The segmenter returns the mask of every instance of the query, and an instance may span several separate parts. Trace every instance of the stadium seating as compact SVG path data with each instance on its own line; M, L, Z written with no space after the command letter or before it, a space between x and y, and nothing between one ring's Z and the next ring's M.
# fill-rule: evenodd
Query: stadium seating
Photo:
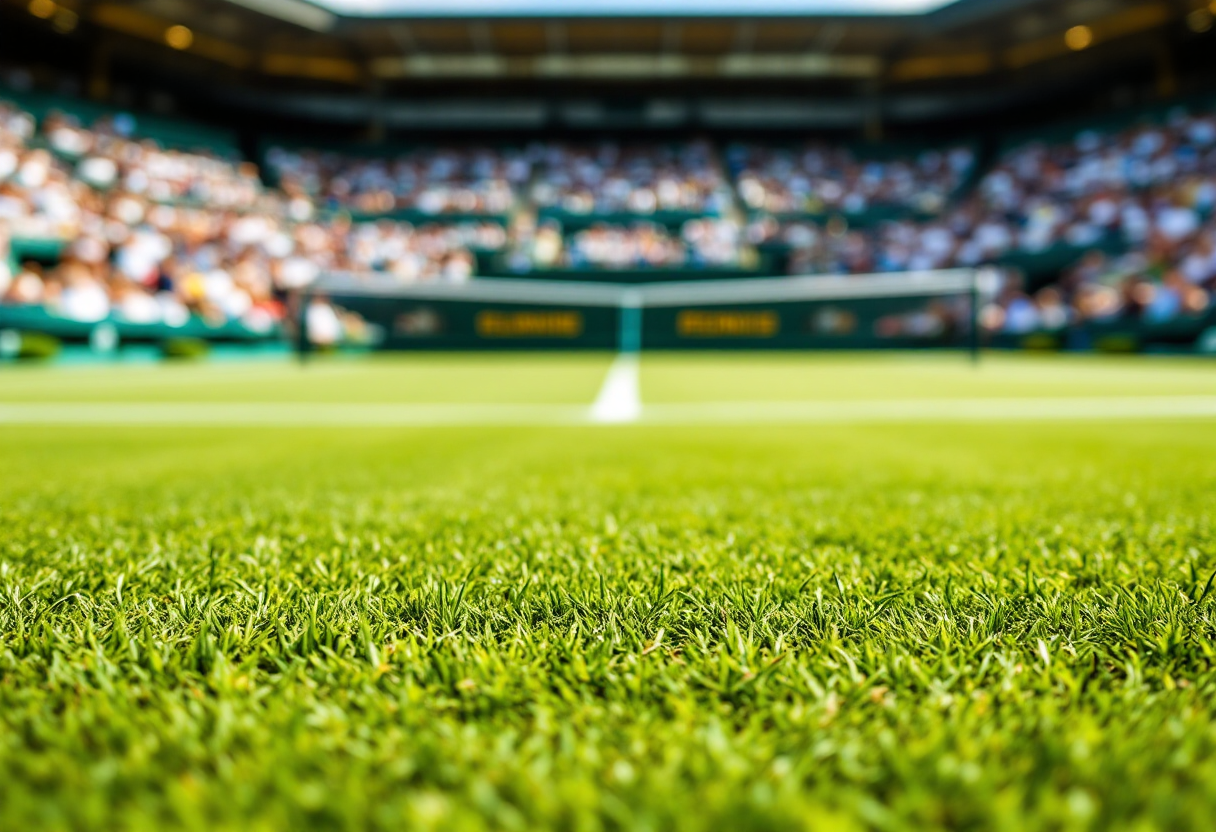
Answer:
M1004 287L982 319L989 332L1011 337L1133 320L1157 327L1207 319L1216 276L1216 117L1174 109L1098 129L1081 129L1008 143L988 170L979 170L972 145L869 154L829 145L670 143L532 144L522 147L416 147L390 152L272 147L264 156L268 186L222 133L103 111L89 104L28 97L0 106L1 324L28 306L82 327L104 320L126 328L202 326L217 337L280 337L292 292L309 284L324 270L387 273L402 281L464 281L475 275L630 281L722 276L899 272L994 264L1006 267Z
M940 150L909 151L863 157L846 147L834 147L820 143L797 147L787 147L738 144L727 148L726 155L743 207L753 214L800 219L844 214L854 224L874 225L879 220L904 216L934 217L940 213L968 181L975 167L975 149L963 146Z

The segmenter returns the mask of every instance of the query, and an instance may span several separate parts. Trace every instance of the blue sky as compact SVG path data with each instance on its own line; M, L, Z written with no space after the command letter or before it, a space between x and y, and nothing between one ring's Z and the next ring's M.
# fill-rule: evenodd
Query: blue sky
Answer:
M337 12L351 15L450 16L679 16L746 15L751 16L873 14L921 14L951 5L956 0L312 0L317 4Z

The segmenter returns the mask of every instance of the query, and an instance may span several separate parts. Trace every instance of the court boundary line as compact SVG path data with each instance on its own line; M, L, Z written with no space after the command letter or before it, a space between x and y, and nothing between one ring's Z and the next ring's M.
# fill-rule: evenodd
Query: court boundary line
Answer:
M1140 419L1216 418L1216 396L1145 396L1141 397L1054 397L909 400L863 400L808 402L708 402L639 404L635 420L607 419L592 406L552 404L351 404L168 402L117 403L95 402L40 402L0 403L0 425L86 426L387 427L618 425L892 424L926 422L1105 421Z
M590 420L595 423L610 424L630 423L638 421L644 413L640 390L640 363L637 353L620 353L614 360L607 373L589 415Z

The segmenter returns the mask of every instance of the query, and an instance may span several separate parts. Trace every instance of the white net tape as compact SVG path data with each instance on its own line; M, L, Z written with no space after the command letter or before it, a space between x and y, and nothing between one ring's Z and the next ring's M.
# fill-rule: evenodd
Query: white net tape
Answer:
M827 276L681 281L635 285L573 281L515 279L476 279L461 283L403 283L385 275L344 273L330 274L314 285L312 292L340 297L375 297L476 302L627 307L663 307L859 299L954 296L986 289L983 273L963 269L871 275Z

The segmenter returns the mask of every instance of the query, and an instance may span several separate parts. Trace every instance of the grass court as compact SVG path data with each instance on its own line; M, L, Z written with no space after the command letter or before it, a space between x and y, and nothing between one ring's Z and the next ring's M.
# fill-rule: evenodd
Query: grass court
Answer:
M1187 359L993 356L974 368L958 356L644 355L635 376L643 414L636 423L598 425L581 422L614 362L610 355L442 355L355 361L0 369L0 829L841 830L1207 830L1216 804L1216 441L1216 364ZM271 415L340 404L331 425L246 423L259 405ZM406 425L416 413L484 413L478 424ZM362 424L348 407L391 408L402 423ZM1046 403L1038 415L1002 418L1005 402ZM224 424L199 424L193 405L231 416ZM695 415L742 404L720 421ZM1153 404L1152 417L1126 407L1129 399ZM937 412L901 420L900 406Z

